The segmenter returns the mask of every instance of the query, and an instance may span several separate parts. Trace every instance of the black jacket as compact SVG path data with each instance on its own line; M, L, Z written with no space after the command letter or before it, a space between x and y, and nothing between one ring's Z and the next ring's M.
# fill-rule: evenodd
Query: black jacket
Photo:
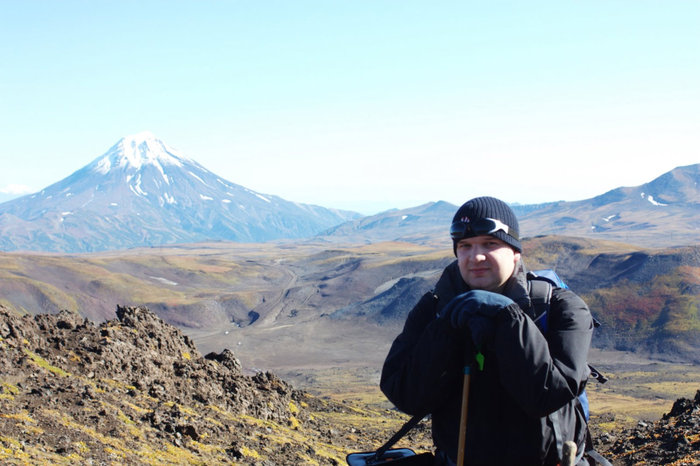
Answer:
M482 351L485 357L483 370L472 369L471 376L465 462L470 465L546 465L558 463L563 441L574 440L582 452L586 431L585 417L577 397L584 388L589 374L587 359L593 328L593 319L585 303L570 290L554 288L549 315L548 330L544 336L527 314L531 306L524 267L520 264L506 286L504 293L515 302L497 315L495 339L488 349ZM452 298L469 290L459 274L457 263L453 262L444 271L433 292L424 295L407 317L402 333L395 339L383 367L380 386L383 392L401 411L411 414L432 414L432 428L435 447L456 462L464 360L472 361L473 356L462 332L455 331L445 319L439 317L440 312Z

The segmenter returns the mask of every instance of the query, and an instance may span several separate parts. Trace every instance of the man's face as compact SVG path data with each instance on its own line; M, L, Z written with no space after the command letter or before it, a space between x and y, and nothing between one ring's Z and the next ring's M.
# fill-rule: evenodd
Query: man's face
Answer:
M464 281L473 289L480 289L495 292L500 292L508 279L512 276L516 265L521 255L504 242L490 235L484 235L463 239L458 242L456 248L459 270Z

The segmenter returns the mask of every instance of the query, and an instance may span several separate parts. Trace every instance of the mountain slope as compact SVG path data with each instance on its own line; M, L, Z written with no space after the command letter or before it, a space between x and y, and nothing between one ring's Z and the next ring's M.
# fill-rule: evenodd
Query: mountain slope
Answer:
M587 200L546 204L521 216L521 230L526 234L558 234L621 241L648 246L665 246L688 245L700 243L700 164L676 168L646 184L635 187L621 187Z
M7 251L20 249L62 252L84 252L211 240L226 240L244 242L258 242L286 238L299 238L311 236L329 227L360 216L358 214L287 201L276 196L264 195L223 179L146 132L122 139L103 155L68 177L35 194L23 197L0 205L0 248Z
M449 231L449 223L457 207L444 201L439 201L405 209L396 209L350 221L331 228L317 235L325 239L371 243L382 241L406 241L418 243L427 243L440 235L444 236L445 230Z
M561 201L530 205L511 205L519 219L521 237L532 237L540 235L562 235L623 242L648 247L688 246L700 243L700 164L677 168L643 185L636 187L621 187L590 199L572 202ZM319 237L332 241L370 242L396 240L435 245L445 244L449 247L449 225L458 206L441 201L403 210L392 210L346 223L320 233Z

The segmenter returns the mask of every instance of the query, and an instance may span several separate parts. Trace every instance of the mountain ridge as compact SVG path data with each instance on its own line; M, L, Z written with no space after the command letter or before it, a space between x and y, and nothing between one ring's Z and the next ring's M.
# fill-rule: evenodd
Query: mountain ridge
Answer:
M121 139L106 152L72 174L38 192L0 204L0 249L76 253L214 241L260 242L282 240L321 240L331 242L352 242L401 241L435 245L444 243L445 231L457 207L443 200L405 209L393 209L370 216L348 211L288 201L277 196L259 193L218 176L146 131ZM700 242L700 163L676 168L641 186L617 188L589 199L574 201L559 201L528 205L512 204L513 209L519 217L522 237L549 234L595 238L653 247L681 246Z
M192 242L224 240L244 242L255 242L306 237L346 220L360 217L358 213L287 201L277 196L261 194L226 180L176 151L150 133L144 132L133 136L122 138L105 153L67 177L36 193L0 204L0 248L6 251L25 250L56 252L86 252Z
M528 205L515 204L511 205L519 220L521 237L532 237L542 235L562 235L614 241L648 247L686 246L700 243L700 163L676 168L643 185L632 187L620 187L589 199L574 201L559 201ZM442 244L449 240L447 232L452 218L458 207L443 200L408 209L393 210L349 221L321 233L316 237L331 241L365 242L395 240L414 242L420 244ZM411 224L412 230L403 227Z

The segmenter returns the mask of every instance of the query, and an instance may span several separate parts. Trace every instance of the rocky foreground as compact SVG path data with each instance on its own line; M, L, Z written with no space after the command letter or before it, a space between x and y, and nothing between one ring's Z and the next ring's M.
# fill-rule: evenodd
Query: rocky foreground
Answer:
M117 319L97 325L66 311L53 315L18 316L0 306L0 464L242 464L259 465L344 464L347 452L369 450L380 446L405 419L393 411L379 411L315 397L296 389L269 372L245 376L237 359L229 350L201 356L189 338L145 308L117 308ZM616 464L700 464L700 390L694 400L680 399L660 422L639 425L636 429L608 434L598 441L598 449ZM429 430L423 423L400 444L421 451L430 448Z

